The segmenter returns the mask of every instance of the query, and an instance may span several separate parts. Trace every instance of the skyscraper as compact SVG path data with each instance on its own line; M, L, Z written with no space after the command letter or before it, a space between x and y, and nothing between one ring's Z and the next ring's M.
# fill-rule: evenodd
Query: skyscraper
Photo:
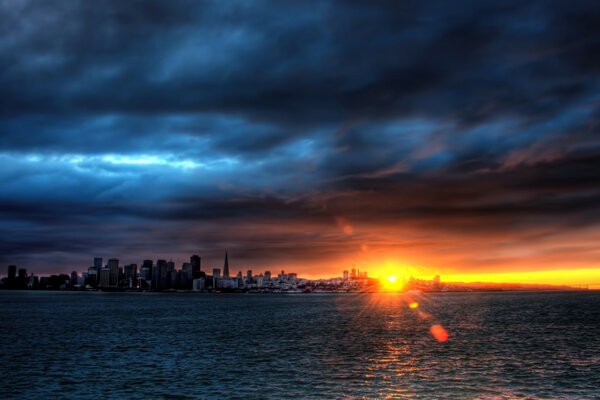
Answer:
M124 267L124 275L127 282L129 288L132 288L137 286L137 264L130 264Z
M201 266L201 257L197 255L194 255L190 257L190 263L192 266L192 274L193 278L197 278L200 276Z
M9 265L8 270L8 285L10 288L14 288L16 285L16 277L17 269L16 265Z
M103 265L103 261L102 257L94 257L94 263L93 265L95 269L101 269Z
M110 276L109 278L110 286L116 287L118 285L119 275L119 260L114 258L108 260L108 267L110 271Z
M98 286L103 287L107 287L111 286L111 278L112 276L110 268L103 268L99 270L98 285Z
M151 260L144 260L142 264L141 269L145 269L145 275L144 279L148 280L152 280L153 261Z
M223 271L223 277L225 278L229 278L229 270L228 259L228 255L226 251L225 257Z
M18 271L17 282L17 287L20 289L24 289L26 288L27 280L27 274L26 269L22 268L21 267Z
M78 276L77 271L72 271L71 274L70 281L70 285L73 286L77 285L78 281Z
M172 288L172 284L175 279L174 280L173 272L175 272L175 264L171 259L170 261L166 263L165 273L166 275L165 284L164 288L166 289L170 289Z
M165 288L166 284L166 260L162 259L158 259L153 269L153 276L152 280L153 280L152 284L154 289L161 290Z

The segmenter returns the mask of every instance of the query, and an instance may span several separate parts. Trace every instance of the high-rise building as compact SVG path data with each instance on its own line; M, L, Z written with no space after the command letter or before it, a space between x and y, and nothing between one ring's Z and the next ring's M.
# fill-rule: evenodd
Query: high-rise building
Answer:
M183 263L182 265L180 282L180 286L185 289L189 289L192 283L192 280L198 278L194 278L194 272L193 272L195 267L193 263Z
M153 274L153 285L155 289L161 290L166 288L167 282L167 264L166 260L159 259L156 263L155 270Z
M176 275L174 275L175 269L175 264L171 259L170 261L166 263L166 277L165 288L169 289L173 288L173 284L176 279Z
M194 255L190 257L190 263L192 266L192 275L194 279L198 278L200 276L201 266L201 257L198 255Z
M351 273L351 278L356 278L356 269L354 268L352 268Z
M142 268L148 268L148 269L150 272L151 273L153 265L153 261L151 260L143 260L141 267Z
M132 288L137 287L137 264L129 264L124 267L124 277L127 283L127 288Z
M141 282L145 285L149 283L150 285L149 287L152 287L153 271L153 261L151 260L143 260L142 264L140 268L140 277L146 282ZM144 288L145 288L149 286L144 286Z
M111 280L112 276L110 268L103 268L99 270L99 282L98 286L103 287L110 287L111 285Z
M13 288L16 286L16 280L17 266L15 265L9 265L8 270L8 287Z
M229 278L229 272L228 255L226 251L224 262L223 273L223 277L225 278Z
M88 274L86 284L88 284L92 286L94 286L98 285L99 281L99 271L102 269L98 269L94 267L90 267L88 270Z
M344 280L348 280L349 276L349 272L348 270L344 270L343 273L343 278Z
M269 271L265 271L264 277L267 282L271 280L271 272Z
M110 286L115 287L118 285L119 273L119 259L113 258L108 260L108 268L110 272L110 276L109 280L110 282Z
M26 269L22 268L21 267L18 271L17 282L17 287L20 289L25 289L27 285L27 273Z
M94 262L93 267L97 269L101 269L103 265L103 261L102 257L94 257Z
M17 270L17 266L15 265L9 265L8 268L8 278L14 280L16 277Z
M252 270L247 270L246 278L248 283L252 282L252 278L253 278L252 274Z
M74 286L78 284L78 276L77 271L72 271L71 275L70 284L72 286Z

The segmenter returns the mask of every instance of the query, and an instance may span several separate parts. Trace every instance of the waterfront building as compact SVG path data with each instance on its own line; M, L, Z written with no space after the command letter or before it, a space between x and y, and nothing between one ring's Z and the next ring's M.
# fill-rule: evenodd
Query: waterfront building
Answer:
M103 261L102 257L94 257L93 267L98 270L102 268L103 266Z
M36 276L32 275L30 275L28 279L27 288L30 289L37 288L39 285L39 278Z
M219 280L221 276L221 272L219 268L215 268L213 269L212 282L212 286L213 288L217 288L218 286L218 280Z
M349 272L348 270L344 270L343 273L343 280L346 280L346 282L349 278Z
M196 291L200 291L205 289L205 278L197 278L199 279L194 279L192 283L192 290L196 292Z

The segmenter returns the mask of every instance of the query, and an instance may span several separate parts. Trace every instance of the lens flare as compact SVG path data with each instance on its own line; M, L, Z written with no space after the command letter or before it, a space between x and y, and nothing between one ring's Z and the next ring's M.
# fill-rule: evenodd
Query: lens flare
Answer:
M435 339L439 342L446 342L448 339L448 334L445 328L441 325L434 325L430 327L430 332Z

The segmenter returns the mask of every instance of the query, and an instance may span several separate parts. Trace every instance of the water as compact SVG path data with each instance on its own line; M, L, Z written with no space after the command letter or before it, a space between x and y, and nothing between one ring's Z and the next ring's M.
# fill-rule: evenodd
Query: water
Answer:
M0 292L0 297L1 324L0 329L0 392L3 399L80 398L145 398L185 399L206 398L272 399L291 398L530 398L600 398L600 292L431 294L414 297L396 294L292 295L243 295L43 292ZM437 342L430 333L431 325L441 324L450 335L447 342ZM411 310L407 304L417 301L420 307Z

